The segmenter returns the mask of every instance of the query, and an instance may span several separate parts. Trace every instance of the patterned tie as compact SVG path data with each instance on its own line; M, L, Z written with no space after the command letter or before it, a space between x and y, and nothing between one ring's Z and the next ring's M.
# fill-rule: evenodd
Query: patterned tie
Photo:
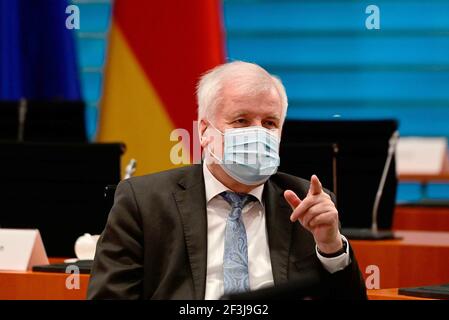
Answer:
M220 194L231 206L232 208L228 218L225 231L224 252L223 266L224 270L224 293L227 294L249 291L248 255L247 238L245 227L241 218L242 210L246 204L255 200L253 196L245 194L240 194L227 191Z

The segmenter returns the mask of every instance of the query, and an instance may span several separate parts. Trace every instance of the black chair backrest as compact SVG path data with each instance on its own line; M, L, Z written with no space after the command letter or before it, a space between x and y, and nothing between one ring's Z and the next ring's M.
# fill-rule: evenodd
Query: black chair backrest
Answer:
M337 120L321 121L287 120L285 124L281 143L334 143L338 145L337 166L337 199L342 227L347 228L369 228L371 224L372 209L386 160L389 144L389 139L398 127L397 120L379 120L347 121ZM378 222L379 227L383 229L390 229L392 225L393 214L395 205L397 182L394 156L389 169L383 194L379 207ZM298 158L293 154L285 153L281 161L291 162Z
M0 140L7 141L17 141L19 133L18 134L19 111L18 107L19 103L16 101L0 101Z
M123 144L88 144L0 143L0 178L2 182L0 186L0 193L2 208L0 212L0 226L7 228L35 228L39 229L49 256L74 257L74 244L77 238L85 233L98 234L103 231L107 218L108 213L105 209L105 202L103 196L105 185L114 184L120 182L120 159L124 149Z
M87 142L85 119L85 106L83 101L32 101L0 101L0 140L7 141L19 141L19 131L22 131L22 136L20 141L31 142ZM19 110L22 109L23 122L21 126L19 120Z
M315 143L287 142L281 141L280 150L280 156L281 160L279 170L296 176L308 179L314 174L316 174L325 188L337 193L337 182L336 171L338 148L337 144L331 143Z
M107 214L109 214L114 202L114 198L117 185L113 184L111 185L107 185L104 190L104 201L105 205L104 212Z

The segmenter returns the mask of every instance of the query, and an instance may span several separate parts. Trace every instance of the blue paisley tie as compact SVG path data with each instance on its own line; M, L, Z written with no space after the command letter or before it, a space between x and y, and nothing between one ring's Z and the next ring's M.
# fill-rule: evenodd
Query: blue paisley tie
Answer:
M223 266L224 270L224 293L226 294L249 291L248 255L247 237L245 227L241 218L242 210L246 204L255 199L254 197L246 194L240 194L227 191L220 194L232 207L232 208L228 218L225 231L224 252Z

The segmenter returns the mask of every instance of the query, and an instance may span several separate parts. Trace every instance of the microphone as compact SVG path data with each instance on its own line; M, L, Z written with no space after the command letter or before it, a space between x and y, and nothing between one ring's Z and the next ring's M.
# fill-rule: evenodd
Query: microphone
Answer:
M125 174L124 179L128 179L128 178L132 177L132 176L135 172L136 171L137 163L135 159L131 159L127 166L125 170Z
M337 207L337 199L338 195L337 186L337 176L338 178L337 171L337 155L339 151L338 144L334 143L335 144L332 144L333 149L332 166L333 187L333 191L336 197L335 204Z
M390 168L391 162L396 149L397 143L399 139L399 132L396 130L392 135L389 140L389 147L387 156L381 178L376 195L373 207L372 216L372 220L371 231L374 233L378 233L378 224L377 222L379 205L383 193L387 175Z
M399 131L394 131L389 140L389 145L386 159L381 177L374 201L371 219L371 228L343 228L342 232L348 239L370 240L393 239L399 238L390 230L378 231L378 212L380 203L383 193L385 185L388 172L390 168L392 159L394 155L398 140L399 140Z

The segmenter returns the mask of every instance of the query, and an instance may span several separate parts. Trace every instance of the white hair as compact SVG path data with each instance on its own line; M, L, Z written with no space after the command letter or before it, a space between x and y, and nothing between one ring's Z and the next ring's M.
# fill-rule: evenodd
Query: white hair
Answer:
M202 119L210 119L214 114L215 110L220 103L222 98L222 91L225 84L230 82L240 93L250 95L255 95L260 93L269 91L275 88L279 95L281 101L282 111L281 121L283 122L287 113L288 101L285 89L280 79L270 74L264 69L256 64L240 61L235 61L220 65L203 74L197 86L198 122Z

